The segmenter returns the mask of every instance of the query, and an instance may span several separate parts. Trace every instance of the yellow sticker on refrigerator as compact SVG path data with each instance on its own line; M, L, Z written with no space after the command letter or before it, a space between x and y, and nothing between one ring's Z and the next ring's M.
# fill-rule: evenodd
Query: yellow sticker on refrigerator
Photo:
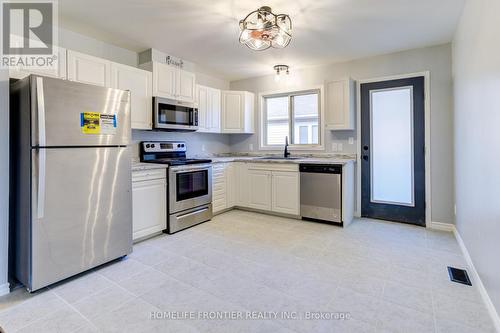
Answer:
M116 115L103 114L96 112L84 112L80 114L80 122L81 130L83 134L113 135L116 134L116 130L117 124L116 119Z
M82 113L81 114L81 130L83 134L100 134L100 113L94 112L84 112Z

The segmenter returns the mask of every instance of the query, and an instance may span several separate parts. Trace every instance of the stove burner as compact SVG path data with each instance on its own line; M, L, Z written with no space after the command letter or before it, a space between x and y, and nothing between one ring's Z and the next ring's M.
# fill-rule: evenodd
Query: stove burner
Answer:
M163 142L141 142L141 162L152 163L167 164L171 166L185 165L192 164L211 163L211 159L192 159L186 157L186 144L182 141L167 141Z
M205 163L209 163L213 162L209 159L198 159L168 158L161 158L159 159L146 160L142 162L144 162L148 163L167 164L173 166L180 165L197 164Z

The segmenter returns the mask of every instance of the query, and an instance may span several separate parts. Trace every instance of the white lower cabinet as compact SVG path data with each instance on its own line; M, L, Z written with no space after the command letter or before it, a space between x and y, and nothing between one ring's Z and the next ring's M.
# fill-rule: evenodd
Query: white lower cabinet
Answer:
M248 179L249 185L248 189L249 195L249 199L248 206L251 208L263 210L271 210L272 206L271 204L272 178L271 180L272 175L271 171L264 170L260 170L248 169Z
M235 163L228 163L226 170L226 202L227 208L231 208L237 205L237 200L237 167Z
M218 213L224 210L232 208L237 205L237 177L236 173L237 169L236 163L230 162L225 163L217 163L212 165L212 205L213 213Z
M300 178L297 164L280 164L258 163L232 162L214 163L212 166L212 197L213 212L216 213L235 207L250 208L264 211L268 211L296 216L300 215Z
M240 179L246 179L246 184L242 184L241 188L245 188L248 193L248 198L246 202L246 207L263 210L292 215L300 215L300 179L297 164L263 164L249 164L247 167L246 175L239 175Z
M227 163L218 163L212 165L212 207L213 213L217 213L226 209L227 207L227 191L226 187L227 183L226 178L226 171Z
M133 171L132 176L133 214L133 240L142 239L146 237L160 232L166 228L167 213L166 209L167 205L167 190L166 169L156 169L158 170L138 171Z
M234 182L236 199L236 206L244 207L248 207L249 201L249 192L248 190L249 182L247 174L248 172L248 164L243 162L234 162L235 169L235 173L236 179Z
M299 215L300 199L300 191L299 193L300 180L298 172L282 171L272 171L272 211L288 214Z

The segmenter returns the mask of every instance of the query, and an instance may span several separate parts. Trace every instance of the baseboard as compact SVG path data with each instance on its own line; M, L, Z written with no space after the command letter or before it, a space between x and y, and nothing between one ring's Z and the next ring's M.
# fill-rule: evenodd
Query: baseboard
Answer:
M435 230L445 231L450 232L454 232L455 230L455 226L454 224L439 222L433 222L431 221L427 226L427 228Z
M10 293L10 288L9 283L4 283L6 284L0 285L0 296L6 295L6 294Z
M485 288L477 271L476 270L472 260L463 240L456 228L455 227L453 231L465 259L470 268L473 280L477 285L478 289L483 300L492 319L497 332L500 332L500 319L499 315L488 294L486 288Z

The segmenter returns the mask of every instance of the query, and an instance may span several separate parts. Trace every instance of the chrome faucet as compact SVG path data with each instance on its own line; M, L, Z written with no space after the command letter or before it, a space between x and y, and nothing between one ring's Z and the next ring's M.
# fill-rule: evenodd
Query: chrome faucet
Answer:
M288 150L288 136L286 136L285 139L284 155L284 158L288 158L291 154Z

